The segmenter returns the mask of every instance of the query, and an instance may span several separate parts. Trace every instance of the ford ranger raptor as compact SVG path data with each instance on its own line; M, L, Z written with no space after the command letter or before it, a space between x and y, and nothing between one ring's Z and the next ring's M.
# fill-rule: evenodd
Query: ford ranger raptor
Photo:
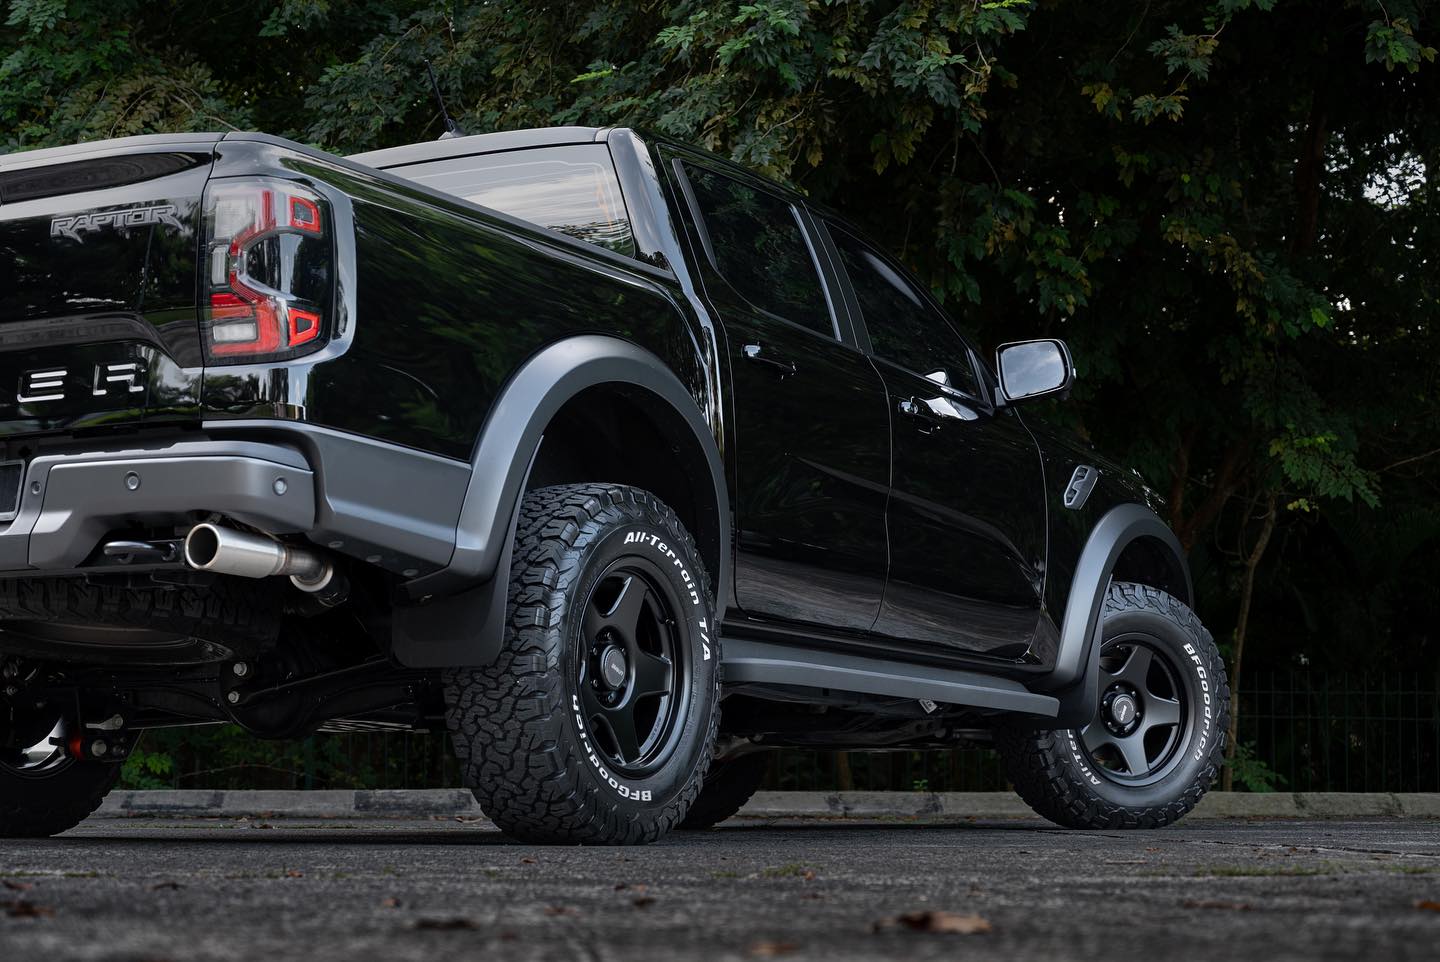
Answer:
M984 358L921 283L841 216L717 156L627 128L559 127L447 139L343 158L258 133L149 136L0 156L0 837L59 834L96 809L145 730L228 723L270 740L328 731L403 730L447 733L482 810L512 837L543 843L638 844L734 815L759 785L766 751L783 745L845 750L994 747L1019 794L1040 814L1067 827L1157 827L1183 816L1207 790L1221 762L1229 693L1217 647L1195 616L1185 556L1141 480L1045 424L1026 405L1070 390L1072 358L1059 340L1015 340Z

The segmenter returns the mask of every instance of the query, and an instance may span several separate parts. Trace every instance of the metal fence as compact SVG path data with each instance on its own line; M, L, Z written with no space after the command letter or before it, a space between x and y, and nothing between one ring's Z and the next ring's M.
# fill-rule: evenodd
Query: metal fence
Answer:
M1395 673L1255 672L1246 675L1240 700L1240 742L1274 777L1273 786L1281 791L1440 792L1440 676ZM425 788L459 786L461 778L446 737L404 733L321 735L303 742L266 745L221 729L163 733L145 745L146 750L169 758L149 780L182 788L301 787ZM785 750L772 755L766 787L784 790L988 791L1008 788L1002 767L993 751L826 752Z

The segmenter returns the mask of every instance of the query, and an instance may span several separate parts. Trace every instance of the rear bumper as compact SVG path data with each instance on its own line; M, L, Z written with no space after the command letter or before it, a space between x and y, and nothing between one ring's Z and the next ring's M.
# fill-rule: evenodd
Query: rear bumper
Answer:
M470 475L469 464L293 421L218 422L209 424L194 437L151 444L100 446L37 455L26 467L15 519L0 527L0 578L82 572L99 562L100 545L114 531L137 527L183 526L212 513L276 534L300 534L321 547L381 567L407 580L443 569L454 554L457 524Z

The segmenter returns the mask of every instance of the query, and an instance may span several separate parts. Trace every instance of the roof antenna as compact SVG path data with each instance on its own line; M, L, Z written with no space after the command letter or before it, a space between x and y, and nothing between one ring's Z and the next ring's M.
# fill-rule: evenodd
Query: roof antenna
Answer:
M441 140L464 136L463 132L458 125L449 115L434 72L429 60L425 58L424 62L435 98L439 106L446 129L440 136Z

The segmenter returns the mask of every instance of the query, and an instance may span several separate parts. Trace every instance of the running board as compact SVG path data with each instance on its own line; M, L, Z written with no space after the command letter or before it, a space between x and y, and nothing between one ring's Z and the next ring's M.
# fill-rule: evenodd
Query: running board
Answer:
M1029 691L1020 682L960 670L930 667L823 651L797 646L726 636L722 644L725 683L741 682L817 688L904 698L1051 717L1058 715L1060 705L1057 698Z

